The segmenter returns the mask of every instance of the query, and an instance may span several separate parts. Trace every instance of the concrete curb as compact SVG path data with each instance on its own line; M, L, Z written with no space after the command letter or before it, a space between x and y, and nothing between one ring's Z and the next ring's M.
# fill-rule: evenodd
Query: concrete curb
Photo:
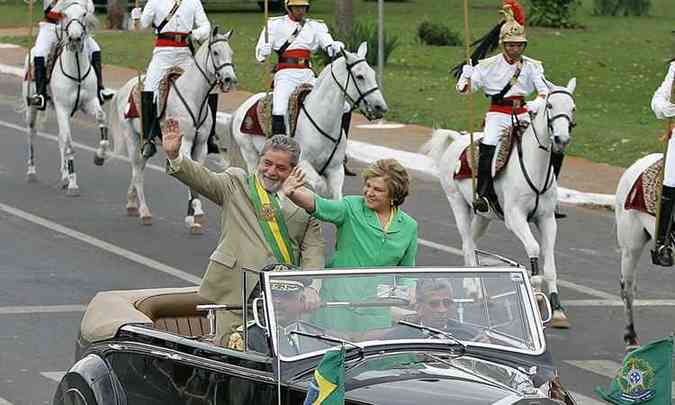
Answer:
M349 140L348 142L347 153L350 158L366 163L371 163L385 156L394 158L400 161L406 168L437 177L439 176L432 159L424 155L357 141ZM558 187L559 201L570 204L601 207L613 209L614 205L615 196L611 194L602 194L582 192L576 190ZM0 63L0 73L8 74L20 77L24 77L24 72L23 68ZM16 45L6 44L0 44L0 48L17 47ZM222 124L224 124L223 114L219 113L218 121Z

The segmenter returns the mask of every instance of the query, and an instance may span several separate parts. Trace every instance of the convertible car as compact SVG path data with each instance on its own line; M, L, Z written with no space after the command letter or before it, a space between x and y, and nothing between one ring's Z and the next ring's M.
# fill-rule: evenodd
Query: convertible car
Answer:
M212 305L199 297L195 288L100 292L91 301L84 316L76 346L76 362L62 378L52 404L121 405L173 405L303 404L316 367L326 351L341 347L345 352L345 404L419 405L430 404L574 404L572 397L561 387L542 331L551 307L531 290L526 271L518 266L495 267L471 268L394 268L300 271L283 268L251 270L242 279L242 299L240 305ZM241 317L241 326L225 347L214 337L220 311L233 311Z

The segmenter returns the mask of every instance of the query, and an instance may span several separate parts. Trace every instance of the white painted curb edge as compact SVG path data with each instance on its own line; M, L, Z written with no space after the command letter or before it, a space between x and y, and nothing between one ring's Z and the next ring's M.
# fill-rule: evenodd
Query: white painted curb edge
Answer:
M432 159L424 155L351 140L348 143L347 152L350 157L361 162L370 163L385 156L399 160L406 168L438 177L438 174ZM612 209L614 205L615 196L610 194L603 194L580 192L580 191L559 187L558 192L560 201L566 203L578 205L588 205L604 207ZM4 64L0 64L0 73L8 74L23 77L24 73L23 68ZM218 121L223 121L226 114L220 112ZM0 44L1 47L6 45Z

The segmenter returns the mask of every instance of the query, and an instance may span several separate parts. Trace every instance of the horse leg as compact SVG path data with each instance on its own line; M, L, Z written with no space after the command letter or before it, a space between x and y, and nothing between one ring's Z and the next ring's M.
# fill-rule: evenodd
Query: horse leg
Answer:
M532 233L526 218L525 214L515 207L510 209L505 209L505 226L512 231L524 246L527 254L530 259L531 271L531 283L535 291L540 291L543 283L543 278L539 273L539 266L538 262L540 253L540 247Z
M626 351L630 351L640 346L639 340L635 330L634 321L633 303L637 295L637 263L645 246L649 239L642 224L637 216L626 212L622 211L616 213L617 223L617 239L621 254L621 273L620 280L621 296L624 303L625 321L625 332L623 337Z
M333 199L337 200L342 198L342 190L345 176L343 166L341 162L339 165L333 167L326 172L325 176L328 190Z
M59 147L61 152L62 164L62 187L66 188L66 195L71 196L79 196L79 187L77 184L77 177L75 169L75 152L72 145L72 138L69 119L69 114L63 107L55 107L59 128Z
M89 114L94 115L100 132L100 137L99 146L96 151L93 160L95 165L102 166L105 160L108 156L108 153L110 148L110 144L108 136L107 117L99 102L98 98L92 98L85 108L85 111Z
M203 210L202 204L198 194L193 190L189 190L189 195L190 205L188 211L192 208L193 223L191 227L191 233L196 234L202 234L207 224L207 219ZM207 153L207 143L203 142L199 143L195 142L193 150L193 159L197 162L204 164ZM206 134L197 135L201 139L205 139L210 134L206 133Z
M153 220L152 218L152 214L147 205L144 192L144 171L147 161L142 155L139 150L135 154L135 158L132 162L132 183L138 202L138 215L140 216L142 225L151 225Z
M555 263L555 241L557 233L557 223L554 216L552 215L538 220L537 225L541 233L542 242L541 246L544 262L543 272L547 291L548 291L553 312L551 322L551 327L565 329L571 326L564 309L560 304L560 301L557 286L557 271Z
M36 167L35 162L35 151L34 142L37 131L36 127L37 113L37 108L30 106L26 106L26 121L28 125L28 135L27 139L28 143L27 148L27 153L28 157L27 162L27 172L26 176L27 182L32 183L37 181Z

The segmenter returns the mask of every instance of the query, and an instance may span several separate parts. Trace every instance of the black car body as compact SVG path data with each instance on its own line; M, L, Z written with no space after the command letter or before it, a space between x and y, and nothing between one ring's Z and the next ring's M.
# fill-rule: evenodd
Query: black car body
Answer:
M206 303L198 296L196 288L100 292L90 303L83 319L76 349L76 362L60 382L52 404L145 405L206 404L303 404L314 371L326 350L346 345L346 404L468 404L532 404L561 403L548 397L556 373L547 350L540 311L524 270L516 267L483 269L453 268L377 269L262 272L250 271L241 288L255 285L254 300L246 303L249 310L242 313L242 322L250 327L239 329L248 349L239 351L214 344L209 317L195 308ZM274 283L289 283L326 289L334 280L376 285L375 294L355 300L322 301L320 310L335 311L335 320L352 311L374 311L392 319L391 327L345 332L319 327L316 314L302 314L301 318L288 318L274 289ZM401 319L419 316L420 309L412 312L410 286L420 287L423 278L447 280L452 287L454 332L429 330L415 322L405 325Z

